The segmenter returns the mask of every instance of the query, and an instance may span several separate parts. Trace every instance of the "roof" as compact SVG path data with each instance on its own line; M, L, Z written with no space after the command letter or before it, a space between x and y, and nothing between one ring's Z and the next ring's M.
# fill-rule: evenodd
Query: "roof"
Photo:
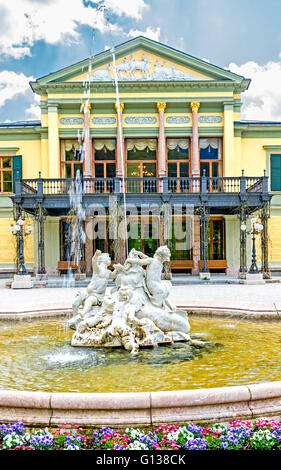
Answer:
M41 121L39 120L29 120L25 121L12 121L1 123L0 122L0 127L3 128L23 127L36 127L40 126L41 128Z

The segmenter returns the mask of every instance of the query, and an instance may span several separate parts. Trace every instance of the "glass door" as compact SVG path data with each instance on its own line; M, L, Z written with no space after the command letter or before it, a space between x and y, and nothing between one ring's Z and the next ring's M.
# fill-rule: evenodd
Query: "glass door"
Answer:
M221 260L225 259L225 242L224 223L224 219L219 217L215 218L211 218L209 224L208 256L209 260Z

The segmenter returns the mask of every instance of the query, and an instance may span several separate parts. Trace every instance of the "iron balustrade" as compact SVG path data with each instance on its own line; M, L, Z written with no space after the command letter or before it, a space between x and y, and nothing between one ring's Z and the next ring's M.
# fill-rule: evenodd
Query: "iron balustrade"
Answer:
M131 177L125 178L81 178L84 194L100 194L123 193L124 191L129 194L138 193L199 193L268 193L268 177L247 177L243 176L239 177L207 177L203 176L198 178L186 177L155 177L135 178ZM62 195L73 194L75 187L75 178L38 178L36 179L18 179L15 181L16 195L29 195L33 196L56 195Z

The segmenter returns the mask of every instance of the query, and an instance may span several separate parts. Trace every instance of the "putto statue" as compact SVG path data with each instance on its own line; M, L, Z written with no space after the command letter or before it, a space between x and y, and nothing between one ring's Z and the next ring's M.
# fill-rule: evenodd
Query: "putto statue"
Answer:
M93 270L92 278L85 292L78 294L73 303L73 316L67 323L68 327L75 330L71 342L72 346L111 347L123 347L134 355L138 353L140 346L155 346L176 341L190 341L189 333L190 329L187 313L176 308L172 303L169 297L171 282L162 279L163 264L170 259L170 249L166 246L160 246L152 258L134 249L130 251L124 265L118 264L113 265L114 271L108 269L111 262L109 255L96 250L92 260ZM111 277L115 282L115 286L107 291L108 282Z

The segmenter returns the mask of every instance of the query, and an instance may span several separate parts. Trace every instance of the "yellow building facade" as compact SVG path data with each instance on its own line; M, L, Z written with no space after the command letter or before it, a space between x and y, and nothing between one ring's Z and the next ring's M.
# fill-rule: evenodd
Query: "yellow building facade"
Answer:
M27 269L38 273L38 265L50 275L57 275L66 269L69 225L69 192L79 169L83 182L85 206L87 210L86 224L95 218L95 208L104 207L103 224L110 223L110 202L113 195L121 206L126 202L137 207L137 236L129 242L129 248L136 247L150 255L163 241L168 243L172 254L171 270L182 270L197 274L204 267L208 270L236 275L246 272L251 262L251 234L241 233L241 226L245 223L249 232L252 216L265 223L263 233L257 236L257 254L259 266L269 275L281 271L281 244L279 240L279 224L281 220L281 123L240 120L241 96L250 85L250 80L159 43L140 37L115 47L114 52L107 51L36 80L30 84L33 91L41 96L41 120L0 124L0 274L10 273L15 270L16 238L10 228L16 221L19 214L24 214L26 222L34 224L34 231L24 239L24 255ZM168 205L171 209L171 234L164 240L151 235L152 215L142 216L140 206L149 204L162 208ZM178 247L174 232L178 223L176 210L178 206L192 208L193 219L192 242ZM114 260L114 246L107 232L103 238L89 236L90 231L85 228L86 242L83 255L87 273L91 272L91 257L95 249L109 251ZM38 208L43 209L44 221L38 222ZM145 220L145 228L141 227L140 221Z

